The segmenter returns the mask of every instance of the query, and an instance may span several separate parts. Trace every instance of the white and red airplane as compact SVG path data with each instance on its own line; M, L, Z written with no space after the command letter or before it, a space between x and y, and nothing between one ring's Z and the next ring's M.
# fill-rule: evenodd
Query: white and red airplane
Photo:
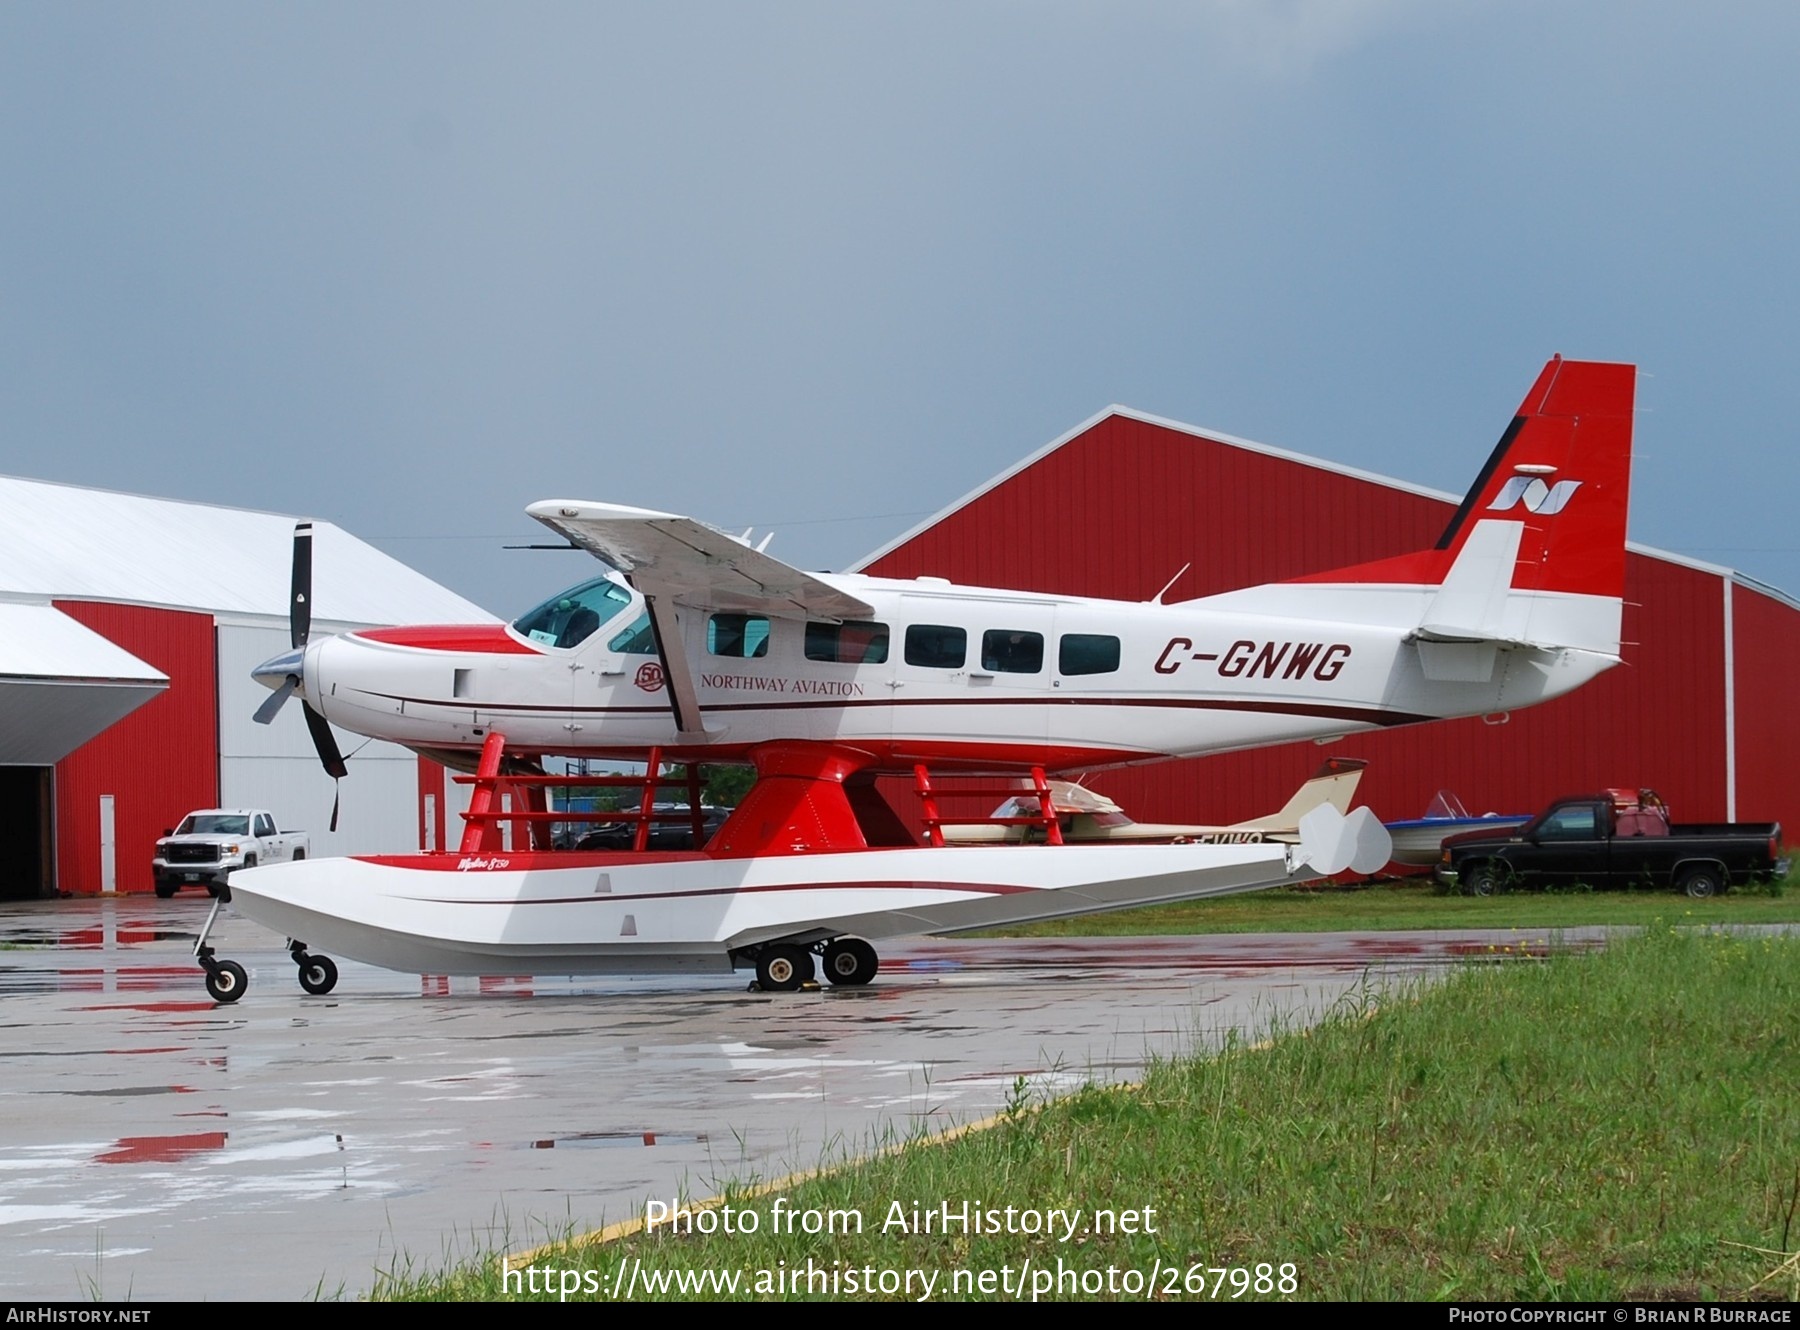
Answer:
M326 722L479 771L461 852L311 861L245 871L231 885L240 911L294 937L390 968L432 973L577 973L754 968L764 988L798 987L820 954L833 983L867 983L878 963L866 938L961 929L1265 886L1385 863L1388 838L1367 810L1316 809L1302 824L1300 845L943 845L920 846L874 787L880 773L1026 773L1050 803L1045 774L1211 753L1525 707L1572 690L1619 662L1634 368L1556 358L1545 367L1438 543L1409 555L1183 602L1128 602L796 570L741 540L687 517L574 499L536 503L529 513L612 568L503 625L378 628L307 642L309 574L297 539L293 650L255 672L275 692L259 718L298 692L327 770L345 770ZM507 847L501 824L548 830L539 760L546 755L755 764L757 783L702 851L649 853L549 853L522 830ZM246 983L241 967L217 959L197 944L214 996L233 1001ZM311 992L336 982L330 961L296 940L290 947ZM516 811L502 816L496 800L510 780Z

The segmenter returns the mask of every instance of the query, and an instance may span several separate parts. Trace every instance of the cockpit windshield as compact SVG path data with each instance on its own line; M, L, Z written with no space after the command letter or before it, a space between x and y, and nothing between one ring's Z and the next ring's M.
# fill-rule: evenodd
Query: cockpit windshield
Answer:
M604 624L617 616L631 604L631 593L613 581L603 577L586 582L566 591L536 607L515 621L512 626L520 633L535 642L558 648L569 648L579 645Z

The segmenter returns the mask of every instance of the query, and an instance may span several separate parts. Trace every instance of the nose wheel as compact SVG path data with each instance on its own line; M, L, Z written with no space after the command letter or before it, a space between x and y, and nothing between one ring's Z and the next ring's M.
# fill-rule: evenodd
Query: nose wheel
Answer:
M217 959L214 950L207 941L225 899L215 896L211 910L196 939L194 950L195 956L205 972L205 986L211 998L222 1004L236 1003L248 987L248 975L244 967L237 962Z
M248 988L247 970L236 961L218 959L207 941L225 899L215 899L212 908L196 939L194 953L205 973L205 986L210 996L219 1003L228 1004L237 1002ZM329 957L308 952L304 942L290 938L287 950L297 966L299 984L308 994L323 995L333 991L338 981L338 968Z
M288 947L290 955L298 967L298 979L301 987L308 993L314 995L325 995L332 991L338 980L338 970L334 962L327 956L309 953L302 941L290 939Z
M209 994L220 1003L235 1003L247 988L248 982L247 972L241 964L229 960L221 961L213 960L210 954L202 958L203 964L208 964L204 983Z

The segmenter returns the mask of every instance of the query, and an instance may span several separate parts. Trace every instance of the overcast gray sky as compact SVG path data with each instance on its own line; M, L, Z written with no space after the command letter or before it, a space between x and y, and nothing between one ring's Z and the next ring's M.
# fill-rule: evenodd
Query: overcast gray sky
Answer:
M582 497L683 511L732 529L776 527L771 553L808 567L842 567L1112 401L1460 493L1551 352L1641 365L1632 536L1800 591L1800 537L1793 529L1796 280L1799 5L1491 0L1192 0L1188 3L610 4L100 4L12 2L0 14L0 472L302 514L335 521L499 613L512 612L589 570L581 555L501 553L504 542L541 538L521 509L539 497Z

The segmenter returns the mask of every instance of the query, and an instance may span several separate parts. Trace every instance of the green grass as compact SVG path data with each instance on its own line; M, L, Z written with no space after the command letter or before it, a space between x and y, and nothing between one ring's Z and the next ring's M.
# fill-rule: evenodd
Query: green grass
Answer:
M997 1126L944 1144L916 1143L780 1192L796 1213L860 1212L862 1236L770 1234L776 1196L741 1188L726 1203L760 1217L755 1236L635 1236L604 1244L566 1243L531 1260L609 1290L619 1271L790 1270L915 1270L937 1274L939 1298L957 1271L1088 1271L1141 1272L1159 1263L1231 1297L1239 1270L1249 1298L1277 1297L1281 1266L1292 1265L1293 1298L1333 1300L1611 1300L1800 1295L1791 1254L1800 1235L1800 939L1676 930L1663 924L1590 955L1469 965L1443 983L1388 997L1378 1009L1366 993L1313 1028L1282 1033L1268 1045L1156 1064L1139 1088L1091 1088L1049 1105L1033 1105L1023 1080ZM1155 1233L1100 1232L1085 1219L1072 1237L881 1232L889 1205L933 1207L945 1201L1001 1208L1155 1211ZM379 1298L488 1299L520 1295L488 1259L432 1276L384 1281ZM1257 1289L1257 1265L1270 1266L1267 1291Z
M1349 887L1329 886L1273 889L1159 906L1150 906L990 931L987 936L1109 936L1160 934L1500 928L1552 929L1588 925L1642 926L1669 917L1689 924L1722 925L1800 922L1800 893L1781 884L1740 887L1722 896L1697 901L1666 891L1598 891L1516 892L1482 898L1443 893L1422 879Z

